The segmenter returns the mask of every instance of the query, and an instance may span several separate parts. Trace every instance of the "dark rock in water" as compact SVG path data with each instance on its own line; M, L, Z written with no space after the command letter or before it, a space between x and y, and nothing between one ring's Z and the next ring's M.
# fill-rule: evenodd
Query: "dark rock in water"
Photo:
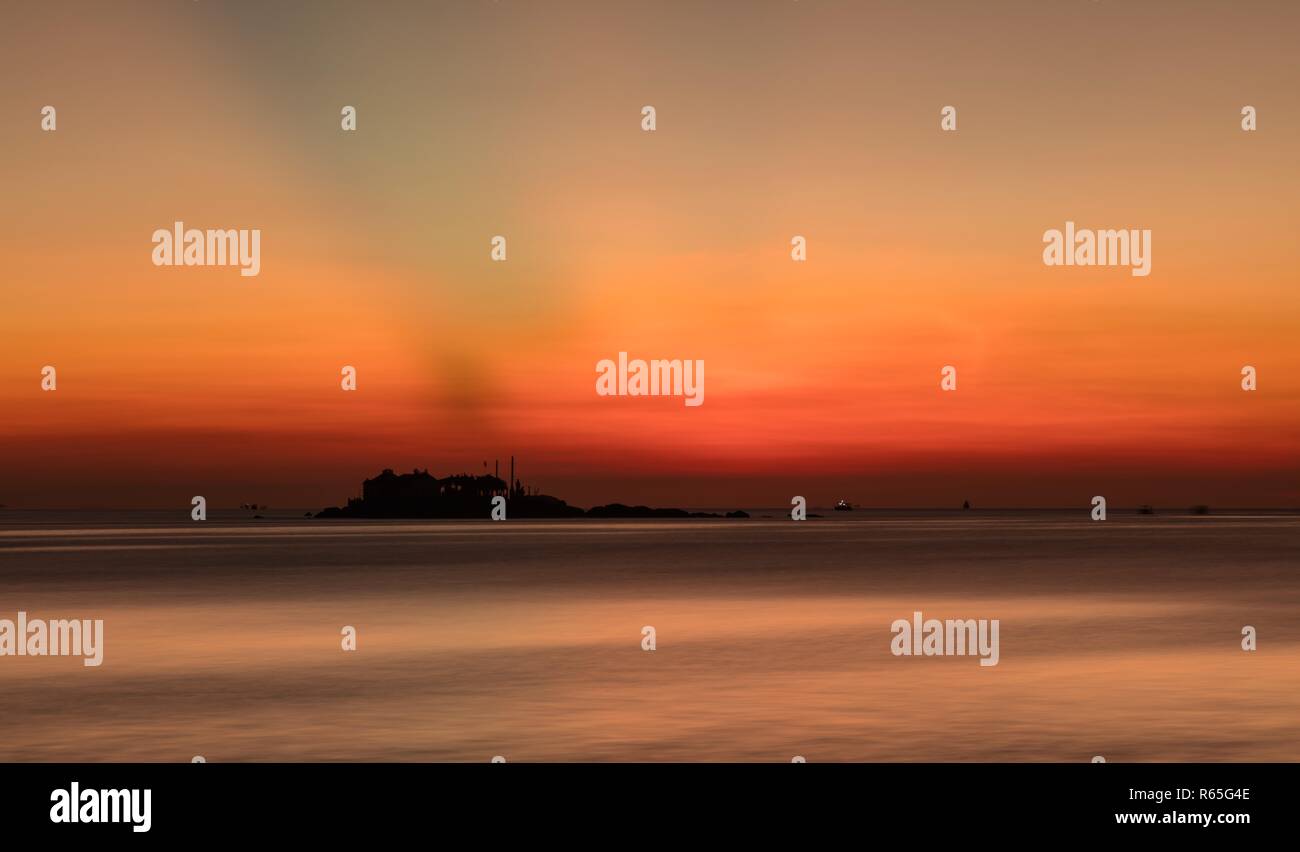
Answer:
M587 513L590 517L672 518L681 518L690 517L690 513L684 510L667 508L661 509L655 509L643 505L633 506L616 503L591 508Z
M737 510L730 512L726 513L726 518L749 518L750 514L742 510Z
M313 517L313 513L309 511L304 514L304 517L309 518Z
M606 518L717 518L722 516L715 513L693 512L675 508L653 508L641 505L635 506L628 506L624 504L615 503L594 507L586 512L587 517Z
M1154 515L1155 513L1154 507L1150 505L1143 505L1138 508L1138 514L1147 515Z
M1190 512L1195 515L1210 515L1210 507L1207 505L1199 504L1191 507Z

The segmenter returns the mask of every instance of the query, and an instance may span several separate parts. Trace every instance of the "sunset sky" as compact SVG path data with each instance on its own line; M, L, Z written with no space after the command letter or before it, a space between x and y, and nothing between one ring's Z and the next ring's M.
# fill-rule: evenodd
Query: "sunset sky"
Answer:
M382 467L471 473L516 455L524 482L583 506L616 501L682 506L783 506L795 493L822 507L842 498L870 506L1085 506L1098 493L1115 505L1300 506L1300 213L1300 5L1284 2L665 2L230 3L190 2L43 4L7 9L0 44L4 271L0 278L0 503L13 507L188 507L193 494L219 508L250 501L282 507L339 505ZM1042 233L1070 220L1089 228L1151 228L1154 260L1146 279L1119 268L1044 267ZM261 228L261 275L247 279L230 267L154 267L150 235L179 219L194 228ZM623 351L632 357L704 359L706 399L597 397L595 363ZM509 261L491 262L489 240L506 235ZM942 366L958 368L958 390L939 390ZM939 129L944 105L958 108L958 132ZM1240 390L1242 366L1258 368L1259 390ZM340 390L342 366L358 368L358 391ZM41 367L58 368L58 391L41 391ZM808 261L790 260L793 235L808 238ZM1242 132L1242 106L1257 107L1259 130ZM342 106L357 107L358 130L339 129ZM57 131L41 132L40 109L57 107ZM656 106L658 129L641 131L641 106Z

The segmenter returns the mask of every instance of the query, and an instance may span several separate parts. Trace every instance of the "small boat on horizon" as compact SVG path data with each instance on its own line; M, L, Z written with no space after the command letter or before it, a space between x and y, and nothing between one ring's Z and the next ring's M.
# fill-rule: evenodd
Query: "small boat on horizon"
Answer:
M850 511L854 508L846 500L840 499L834 507L834 510L839 511Z

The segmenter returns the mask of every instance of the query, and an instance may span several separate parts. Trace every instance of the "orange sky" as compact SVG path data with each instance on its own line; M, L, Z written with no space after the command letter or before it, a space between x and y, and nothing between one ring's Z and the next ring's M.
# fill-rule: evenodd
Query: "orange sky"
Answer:
M1086 505L1094 493L1120 504L1300 505L1300 358L1297 268L1300 11L1292 4L805 3L462 3L430 8L317 3L189 4L111 8L98 3L12 11L0 104L4 188L0 334L0 502L12 506L170 506L203 493L214 507L248 501L311 507L340 503L383 466L457 472L517 454L525 481L581 505L618 500L694 506L785 505L797 493L822 506L841 497L868 505ZM262 274L242 279L234 268L154 268L149 235L179 219L194 227L262 229ZM1042 233L1069 220L1083 227L1152 229L1152 273L1043 266ZM595 363L623 350L635 357L704 359L706 402L595 396ZM489 239L506 235L510 260L490 262ZM940 132L939 109L958 107L958 132ZM358 367L359 391L339 390L341 366ZM358 131L339 130L342 105L358 107ZM790 261L792 235L808 238L808 262ZM939 391L939 369L957 367L958 391ZM1242 365L1259 369L1259 391L1240 390ZM1259 131L1240 130L1244 104L1259 109ZM58 108L57 131L40 131L42 105ZM657 107L658 130L640 131L642 105ZM57 366L58 391L40 390L43 365Z

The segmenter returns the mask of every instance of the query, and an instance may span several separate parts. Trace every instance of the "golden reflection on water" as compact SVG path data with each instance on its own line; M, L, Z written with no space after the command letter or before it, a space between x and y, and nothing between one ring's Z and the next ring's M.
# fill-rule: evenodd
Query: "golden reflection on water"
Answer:
M210 761L329 760L580 760L787 761L796 753L812 761L1087 761L1300 760L1300 642L1292 615L1299 583L1270 564L1217 594L1212 579L1109 592L1050 530L1038 530L1016 552L1036 566L1032 576L996 559L979 560L981 575L935 584L882 571L874 595L857 569L883 554L853 555L863 535L850 534L809 577L751 573L743 563L785 540L764 544L761 527L755 539L726 549L737 573L719 578L707 564L683 565L649 579L607 566L631 559L654 564L654 528L607 541L589 565L549 569L547 548L530 541L522 565L491 555L447 557L458 528L412 537L411 552L372 566L308 535L277 548L274 535L240 557L238 568L188 569L187 533L139 532L160 550L121 551L126 534L89 538L83 551L49 570L78 580L44 586L30 578L46 566L21 535L0 552L0 580L23 578L19 595L6 594L0 616L105 618L105 663L93 670L74 658L5 657L0 662L5 701L0 759L184 761L199 753ZM917 609L934 618L999 618L1000 664L981 668L976 657L893 657L889 624ZM1248 622L1261 628L1260 651L1240 650L1240 627ZM582 531L547 533L552 552L563 541L584 552ZM883 548L902 555L927 546L905 536ZM358 651L341 651L340 628L357 627ZM642 626L657 628L657 650L640 649ZM136 560L130 568L99 568L109 558Z

